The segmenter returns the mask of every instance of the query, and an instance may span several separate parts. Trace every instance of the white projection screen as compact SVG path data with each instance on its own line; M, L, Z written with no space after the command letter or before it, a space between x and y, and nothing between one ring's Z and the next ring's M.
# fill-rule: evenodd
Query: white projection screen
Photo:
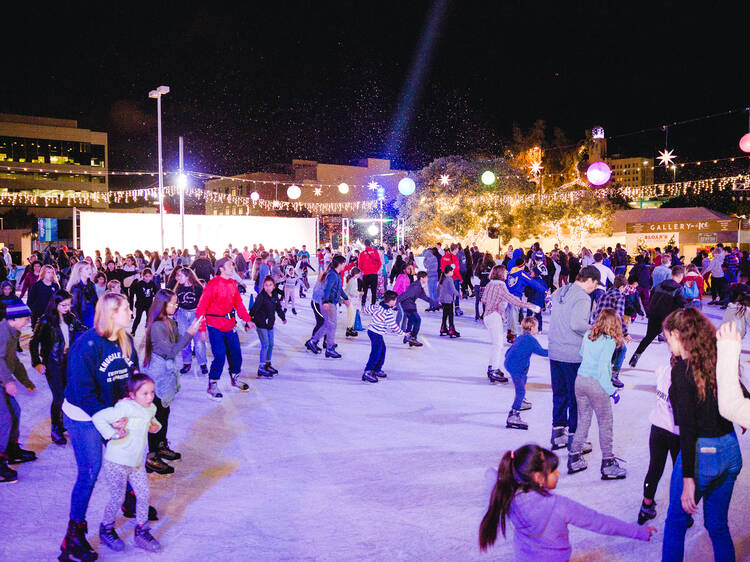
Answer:
M231 244L239 249L261 243L267 249L300 248L304 243L311 252L317 243L315 218L297 218L237 216L185 215L185 245L191 253L194 245L202 249L206 246L219 254ZM80 212L80 246L86 255L94 255L95 250L103 251L107 247L122 254L131 253L136 249L155 251L161 251L160 232L160 218L157 214L93 212ZM169 214L164 216L165 247L181 248L180 215Z

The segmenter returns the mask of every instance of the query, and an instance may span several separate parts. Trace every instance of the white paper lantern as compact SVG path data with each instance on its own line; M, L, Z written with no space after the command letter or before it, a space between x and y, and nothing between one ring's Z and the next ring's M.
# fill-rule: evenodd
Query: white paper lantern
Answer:
M401 194L405 196L408 196L414 193L416 186L414 180L410 178L406 177L400 180L398 184L398 189Z
M287 190L287 194L288 198L294 200L298 199L301 195L301 190L299 186L295 185L291 185Z
M260 198L260 196L258 192L257 191L253 191L250 196L250 197L253 202L257 202Z
M349 187L347 183L343 182L338 185L338 189L341 194L347 194L349 191Z
M379 229L377 225L373 223L368 228L368 234L371 236L375 236L379 233Z

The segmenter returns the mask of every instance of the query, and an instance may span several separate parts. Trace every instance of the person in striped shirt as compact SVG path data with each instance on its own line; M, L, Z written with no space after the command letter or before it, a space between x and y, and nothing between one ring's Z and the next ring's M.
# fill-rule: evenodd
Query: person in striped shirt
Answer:
M377 383L379 379L387 377L386 373L382 371L386 352L385 342L383 336L390 332L396 335L406 337L410 335L403 331L396 321L396 316L394 308L398 296L396 292L390 290L385 292L383 300L378 304L367 305L363 308L364 314L373 314L367 332L371 342L371 351L362 378L362 382Z

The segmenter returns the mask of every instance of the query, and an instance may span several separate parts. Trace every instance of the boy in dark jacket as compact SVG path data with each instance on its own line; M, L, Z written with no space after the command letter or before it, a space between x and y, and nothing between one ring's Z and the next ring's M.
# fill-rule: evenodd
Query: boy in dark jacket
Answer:
M667 316L676 310L685 306L685 300L683 296L681 282L684 276L684 266L673 266L671 270L671 278L664 281L655 288L651 296L647 309L648 322L646 335L641 341L630 360L629 365L634 368L643 352L648 346L662 331L662 325Z
M153 274L151 270L147 268L142 271L142 279L134 283L135 307L135 319L132 327L131 334L134 338L138 326L140 322L142 315L148 311L159 288L159 287L153 279Z
M20 299L16 298L7 303L5 317L0 323L0 384L2 388L0 392L0 482L17 482L17 472L7 465L37 460L34 452L22 449L18 444L20 415L20 407L15 398L17 392L16 379L30 392L35 391L35 386L28 377L25 368L18 358L16 352L21 329L30 323L31 311Z
M406 323L405 331L411 334L409 338L404 337L404 343L409 343L409 347L421 347L423 344L416 339L421 325L421 318L418 312L416 304L416 299L421 299L429 303L431 308L437 305L427 294L428 284L428 274L425 270L417 273L417 279L409 285L409 286L397 299L397 304L400 305L403 311Z

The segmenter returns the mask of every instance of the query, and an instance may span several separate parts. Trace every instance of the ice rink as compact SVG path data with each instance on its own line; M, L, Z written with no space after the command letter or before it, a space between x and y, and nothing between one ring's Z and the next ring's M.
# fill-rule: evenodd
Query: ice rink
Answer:
M485 376L489 348L487 331L473 320L473 301L463 301L467 315L456 320L462 339L438 338L439 313L423 313L422 348L407 348L398 337L390 337L385 368L389 378L373 385L359 381L370 346L365 332L355 339L343 339L345 313L339 316L339 349L344 359L332 360L303 350L314 321L307 299L285 326L278 322L273 362L281 373L271 380L256 380L258 341L254 332L242 333L244 366L252 392L231 393L226 375L222 377L223 403L208 400L205 377L193 374L182 376L182 389L172 407L170 442L183 456L173 476L151 476L152 501L161 516L152 529L165 550L151 555L132 546L134 523L119 516L116 528L128 546L122 554L99 545L98 530L106 497L101 482L96 488L88 512L89 538L103 560L237 561L242 560L512 560L512 543L501 539L486 555L478 552L477 529L488 502L487 468L495 467L504 451L531 441L549 447L552 399L547 359L533 357L527 395L534 408L523 415L531 427L526 431L505 429L505 419L513 397L512 384L491 386ZM67 525L70 493L77 473L71 445L60 447L49 443L49 390L43 377L31 369L26 341L22 357L39 390L33 394L20 390L22 444L39 454L37 462L17 466L19 482L0 486L0 561L55 560ZM639 369L624 369L622 399L614 409L616 455L626 460L627 480L600 481L598 435L594 423L590 439L594 445L587 471L568 477L563 449L558 492L598 510L628 521L636 521L648 459L649 413L655 403L653 370L669 361L666 343L653 343L640 360ZM669 460L657 493L659 534L649 543L597 535L571 527L574 560L659 560L672 464ZM750 557L750 481L746 470L738 478L729 516L739 561ZM711 560L711 547L700 510L686 540L687 560ZM646 329L640 318L633 328L627 359ZM750 437L739 437L744 453L750 452ZM706 307L717 324L720 310Z

